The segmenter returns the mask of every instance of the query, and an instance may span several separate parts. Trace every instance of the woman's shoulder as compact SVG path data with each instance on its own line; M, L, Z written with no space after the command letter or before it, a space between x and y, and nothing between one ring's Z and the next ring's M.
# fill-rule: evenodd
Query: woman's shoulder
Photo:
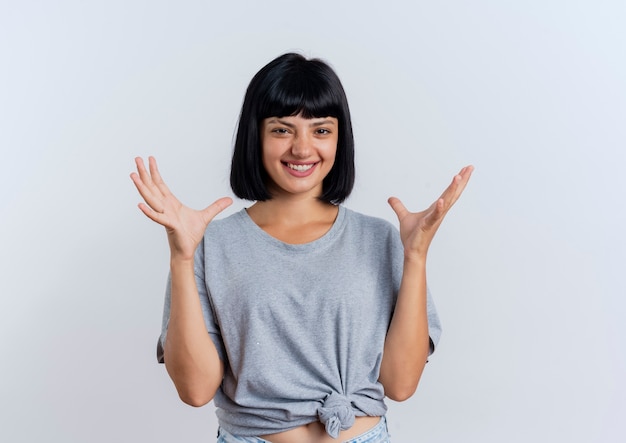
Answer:
M227 237L241 231L241 228L245 226L246 222L246 209L240 209L240 210L225 216L218 218L212 220L207 227L205 233L205 238L214 238Z
M397 228L392 222L381 217L366 214L350 209L346 209L346 225L350 240L357 243L362 254L367 254L371 253L380 260L381 254L389 253L389 257L401 256L402 246L400 238L400 234Z
M350 209L346 209L346 226L348 231L358 238L362 245L366 243L371 244L376 248L387 248L390 244L393 249L397 248L401 245L399 232L397 227L389 221L383 218L366 214Z
M370 215L351 209L344 207L344 210L350 223L360 226L364 228L382 231L397 231L396 226L389 221L381 217Z
M235 212L228 214L222 213L217 217L210 222L209 227L213 226L212 225L221 227L231 225L229 224L237 223L246 213L246 209L242 208L235 211Z

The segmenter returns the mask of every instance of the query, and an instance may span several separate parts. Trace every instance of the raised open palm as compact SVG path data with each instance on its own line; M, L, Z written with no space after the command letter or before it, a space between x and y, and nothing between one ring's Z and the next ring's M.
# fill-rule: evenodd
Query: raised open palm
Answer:
M184 205L171 193L161 177L154 157L148 157L149 171L145 167L143 159L138 156L135 160L137 172L131 173L131 178L145 203L139 203L139 208L147 217L166 228L172 256L181 259L192 259L196 248L201 240L208 225L215 216L230 205L233 201L228 197L220 198L203 210L194 210Z
M390 197L389 203L399 219L401 239L405 250L405 255L415 256L417 258L425 258L433 238L448 211L458 199L463 191L469 180L473 170L473 166L466 166L454 177L451 183L437 200L424 211L413 213L409 211L397 197Z

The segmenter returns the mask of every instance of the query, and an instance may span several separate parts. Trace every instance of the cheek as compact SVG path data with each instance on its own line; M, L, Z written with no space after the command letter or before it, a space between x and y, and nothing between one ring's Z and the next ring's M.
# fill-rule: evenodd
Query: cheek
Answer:
M263 164L267 167L277 156L277 150L275 144L268 142L263 141L261 145L261 155Z
M327 159L330 160L335 161L337 153L337 145L338 144L334 143L329 145L325 151Z

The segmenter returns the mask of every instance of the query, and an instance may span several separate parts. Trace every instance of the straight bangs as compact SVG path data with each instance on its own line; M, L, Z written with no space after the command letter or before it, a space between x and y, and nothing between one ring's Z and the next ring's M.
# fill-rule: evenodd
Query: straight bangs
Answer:
M309 71L303 72L294 72L290 75L279 79L270 86L259 104L259 114L260 120L271 117L280 117L300 115L304 118L313 118L334 117L340 119L341 115L341 97L336 97L330 84L332 81L318 73L313 73Z

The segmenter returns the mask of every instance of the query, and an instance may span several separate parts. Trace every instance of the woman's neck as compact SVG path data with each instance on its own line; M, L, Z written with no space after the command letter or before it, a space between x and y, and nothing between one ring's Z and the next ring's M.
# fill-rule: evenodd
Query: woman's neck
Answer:
M338 207L315 198L279 198L256 203L247 209L248 215L258 226L270 235L286 243L299 244L311 242L323 236L332 226L338 214Z

